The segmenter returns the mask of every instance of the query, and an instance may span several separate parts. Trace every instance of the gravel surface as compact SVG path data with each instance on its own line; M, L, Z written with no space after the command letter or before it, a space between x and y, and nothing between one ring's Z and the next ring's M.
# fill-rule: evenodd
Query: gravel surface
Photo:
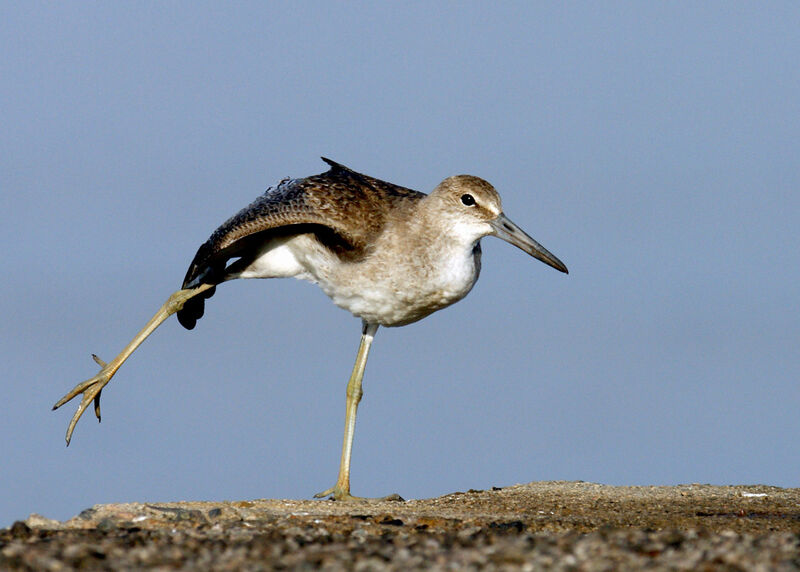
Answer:
M440 498L402 502L344 503L325 501L254 500L250 501L138 503L95 506L62 523L35 514L0 531L0 570L143 569L174 570L260 570L283 569L374 570L639 570L800 570L800 490L760 486L685 485L674 487L615 487L579 482L547 482L447 495Z

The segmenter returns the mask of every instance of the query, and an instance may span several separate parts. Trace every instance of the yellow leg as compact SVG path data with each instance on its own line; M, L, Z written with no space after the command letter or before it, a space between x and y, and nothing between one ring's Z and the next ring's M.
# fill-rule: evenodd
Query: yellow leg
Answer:
M181 309L187 300L214 286L210 284L203 284L196 288L179 290L172 294L164 304L144 327L122 351L118 356L108 363L93 355L93 359L102 367L101 371L93 377L77 385L53 406L53 410L57 409L77 396L83 394L81 402L68 427L66 434L66 441L69 445L75 426L89 404L93 402L96 416L100 421L100 398L103 387L109 382L119 368L147 337L162 323L169 317Z
M404 500L398 495L392 495L379 499L368 499L354 496L350 494L350 466L356 419L358 405L363 395L362 382L370 347L378 328L378 324L369 324L364 322L361 340L353 370L347 385L345 427L341 458L339 472L336 484L327 490L314 495L316 499L332 496L334 500Z

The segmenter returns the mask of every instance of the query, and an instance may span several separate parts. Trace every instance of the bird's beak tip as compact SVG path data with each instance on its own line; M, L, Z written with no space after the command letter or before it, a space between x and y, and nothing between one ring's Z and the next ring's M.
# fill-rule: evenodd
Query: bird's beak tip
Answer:
M517 225L512 222L502 213L495 220L490 223L492 227L493 235L516 246L535 258L561 272L567 274L569 273L567 267L560 260L523 231Z

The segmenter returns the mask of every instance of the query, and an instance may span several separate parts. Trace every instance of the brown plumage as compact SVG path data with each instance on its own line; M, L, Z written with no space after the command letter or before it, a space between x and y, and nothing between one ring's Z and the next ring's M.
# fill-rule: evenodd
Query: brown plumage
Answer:
M345 261L355 261L363 258L386 223L388 213L401 209L400 203L420 201L425 194L356 172L341 164L323 157L331 168L324 173L299 179L285 179L223 223L198 250L187 271L182 288L191 288L203 283L215 285L230 279L249 265L260 250L260 246L275 237L309 233ZM193 329L204 312L204 301L215 293L215 288L211 288L189 300L177 314L179 322L187 329ZM228 261L238 257L237 261L228 266Z

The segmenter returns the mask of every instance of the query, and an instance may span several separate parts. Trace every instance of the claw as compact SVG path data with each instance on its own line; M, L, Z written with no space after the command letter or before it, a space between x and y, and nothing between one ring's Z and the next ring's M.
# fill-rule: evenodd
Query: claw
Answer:
M383 497L372 498L368 497L359 497L351 495L349 490L345 490L337 485L322 492L315 494L313 498L323 499L321 498L331 497L331 500L338 501L374 502L388 501L406 502L399 494L393 494Z
M100 400L102 389L97 393L94 399L94 411L99 423L101 421L100 404ZM107 366L107 363L100 358L95 354L92 354L93 360L99 365L104 368Z
M100 397L102 392L102 388L97 394L94 399L94 408L95 414L99 422L101 422L100 403ZM107 363L100 358L95 354L92 354L92 357L95 362L102 367L106 367Z
M98 420L98 422L101 422L100 401L101 393L102 393L102 389L101 389L94 398L94 411L96 416Z
M103 388L110 380L113 374L105 363L103 369L95 376L77 385L54 405L52 409L57 409L69 401L81 394L83 394L79 405L69 424L66 434L66 443L69 445L75 427L78 421L90 403L94 402L94 411L99 421L100 419L100 396ZM98 358L95 361L99 363L103 361Z
M313 495L313 498L320 499L326 498L326 497L335 495L335 487L331 487L331 488Z

